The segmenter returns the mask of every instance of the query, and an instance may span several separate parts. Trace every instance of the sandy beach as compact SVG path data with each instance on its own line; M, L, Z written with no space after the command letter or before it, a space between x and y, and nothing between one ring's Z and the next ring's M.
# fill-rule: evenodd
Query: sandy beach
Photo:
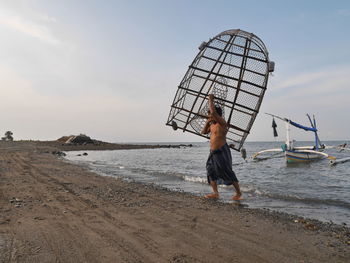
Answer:
M239 204L225 204L182 193L168 191L163 189L101 176L88 171L85 167L80 167L63 160L52 152L62 150L83 150L93 146L69 149L65 146L52 142L0 142L0 262L350 262L350 230L346 227L306 220L284 214L263 210L251 209ZM103 148L96 146L95 150L118 149L116 145ZM118 146L125 149L129 146Z

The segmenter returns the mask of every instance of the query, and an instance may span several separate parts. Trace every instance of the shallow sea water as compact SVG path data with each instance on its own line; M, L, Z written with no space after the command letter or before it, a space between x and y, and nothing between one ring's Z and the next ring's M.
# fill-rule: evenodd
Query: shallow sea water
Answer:
M233 168L239 180L244 196L242 203L253 208L265 208L329 222L350 225L350 162L345 163L334 166L330 166L327 158L316 162L288 165L283 158L274 158L258 162L249 160L245 162L237 151L231 151L233 159ZM66 159L78 164L86 166L93 171L102 175L116 177L126 180L158 185L174 191L183 191L198 195L203 195L210 192L210 188L207 183L205 165L209 151L209 143L193 143L193 147L104 151L91 151L67 152ZM271 148L278 148L283 143L277 142L247 142L245 146L248 157L260 150ZM229 203L233 192L233 187L220 186L219 190L221 194L221 201ZM350 151L339 152L333 149L327 152L338 157L350 156ZM338 145L344 142L324 142L328 145ZM313 142L302 142L297 145L311 145ZM84 152L88 152L88 156L77 156Z

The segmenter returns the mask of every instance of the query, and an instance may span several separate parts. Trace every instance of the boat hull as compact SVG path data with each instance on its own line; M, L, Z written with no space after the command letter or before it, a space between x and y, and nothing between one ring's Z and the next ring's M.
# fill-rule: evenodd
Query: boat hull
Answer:
M286 160L288 163L297 162L305 162L316 161L324 158L324 156L319 154L313 153L302 152L292 151L286 151L285 154Z

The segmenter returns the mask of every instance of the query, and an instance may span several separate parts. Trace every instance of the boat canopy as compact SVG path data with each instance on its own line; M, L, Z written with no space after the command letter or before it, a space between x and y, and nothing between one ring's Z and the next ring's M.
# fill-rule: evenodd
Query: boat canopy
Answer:
M316 129L312 127L307 127L297 123L290 120L289 119L289 123L294 126L298 128L302 129L306 131L310 131L317 132L317 129Z

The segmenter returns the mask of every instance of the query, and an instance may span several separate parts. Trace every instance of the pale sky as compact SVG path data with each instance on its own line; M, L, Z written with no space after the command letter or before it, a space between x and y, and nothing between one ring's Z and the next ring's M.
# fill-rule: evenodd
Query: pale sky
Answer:
M350 1L263 1L143 0L108 1L70 0L0 0L0 87L1 91L0 116L0 137L8 130L12 130L15 139L54 140L64 135L84 133L96 139L115 142L205 141L201 137L173 130L165 124L176 89L191 62L197 53L199 44L225 30L239 28L257 35L263 40L269 51L270 59L276 62L275 72L269 80L268 88L258 116L247 141L272 140L271 118L263 112L273 113L308 125L305 113L316 114L320 138L324 140L350 140ZM313 140L312 134L292 130L292 136L298 140ZM277 123L280 135L279 140L284 140L284 123Z

